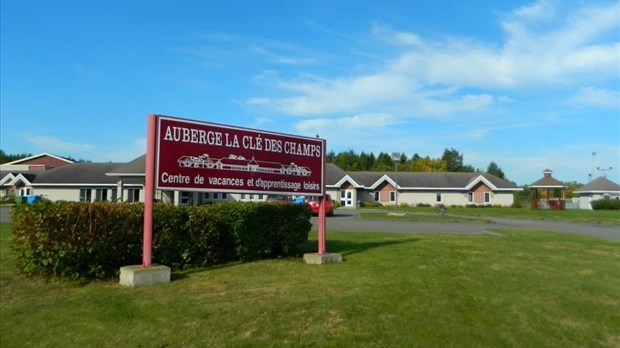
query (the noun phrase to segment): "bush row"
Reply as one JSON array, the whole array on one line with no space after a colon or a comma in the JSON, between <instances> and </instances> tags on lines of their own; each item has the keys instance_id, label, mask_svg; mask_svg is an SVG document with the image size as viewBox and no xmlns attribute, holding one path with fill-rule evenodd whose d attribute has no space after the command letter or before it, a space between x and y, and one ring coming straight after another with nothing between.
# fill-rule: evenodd
<instances>
[{"instance_id":1,"label":"bush row","mask_svg":"<svg viewBox=\"0 0 620 348\"><path fill-rule=\"evenodd\" d=\"M597 210L620 210L620 200L612 199L601 199L599 200L591 201L592 209Z\"/></svg>"},{"instance_id":2,"label":"bush row","mask_svg":"<svg viewBox=\"0 0 620 348\"><path fill-rule=\"evenodd\" d=\"M25 274L52 278L57 277L73 280L103 279L117 277L121 265L142 264L143 204L98 202L90 203L41 201L36 203L15 205L12 212L14 241L13 246L18 269ZM196 207L181 207L155 203L153 210L153 241L152 248L153 262L170 266L173 270L239 260L246 261L293 255L298 244L307 240L311 226L310 211L306 205L247 203L225 203Z\"/></svg>"}]
</instances>

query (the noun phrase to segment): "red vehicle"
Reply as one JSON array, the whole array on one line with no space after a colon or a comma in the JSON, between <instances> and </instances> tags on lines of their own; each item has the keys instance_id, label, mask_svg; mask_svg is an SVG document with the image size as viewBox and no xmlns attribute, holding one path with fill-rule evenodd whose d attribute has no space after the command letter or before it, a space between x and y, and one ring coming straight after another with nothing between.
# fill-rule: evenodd
<instances>
[{"instance_id":1,"label":"red vehicle","mask_svg":"<svg viewBox=\"0 0 620 348\"><path fill-rule=\"evenodd\" d=\"M313 214L314 214L318 215L319 211L319 204L320 196L311 196L307 198L307 202L310 206ZM334 212L332 202L331 196L329 195L325 195L325 212L327 216L332 216Z\"/></svg>"}]
</instances>

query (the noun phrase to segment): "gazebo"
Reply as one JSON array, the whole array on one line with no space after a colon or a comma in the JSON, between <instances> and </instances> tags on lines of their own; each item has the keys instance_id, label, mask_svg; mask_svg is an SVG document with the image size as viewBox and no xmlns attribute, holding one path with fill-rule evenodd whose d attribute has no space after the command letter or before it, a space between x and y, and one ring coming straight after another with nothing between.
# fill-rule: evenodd
<instances>
[{"instance_id":1,"label":"gazebo","mask_svg":"<svg viewBox=\"0 0 620 348\"><path fill-rule=\"evenodd\" d=\"M533 196L531 206L532 209L565 209L565 192L566 186L560 181L552 177L552 171L546 168L543 172L543 177L530 185L533 190Z\"/></svg>"}]
</instances>

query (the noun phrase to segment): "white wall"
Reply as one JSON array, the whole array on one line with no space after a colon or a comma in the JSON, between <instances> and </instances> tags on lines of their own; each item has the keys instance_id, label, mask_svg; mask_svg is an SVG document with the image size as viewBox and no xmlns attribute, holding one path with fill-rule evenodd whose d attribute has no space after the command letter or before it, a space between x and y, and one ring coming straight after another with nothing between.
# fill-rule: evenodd
<instances>
[{"instance_id":1,"label":"white wall","mask_svg":"<svg viewBox=\"0 0 620 348\"><path fill-rule=\"evenodd\" d=\"M76 201L76 202L80 200L80 189L84 188L86 187L33 187L31 191L31 195L39 195L52 201ZM113 189L116 189L116 186L112 187L102 187L100 186L91 188L91 201L95 202L96 198L96 189L107 189L107 200L110 201L112 200ZM125 195L126 198L126 192Z\"/></svg>"}]
</instances>

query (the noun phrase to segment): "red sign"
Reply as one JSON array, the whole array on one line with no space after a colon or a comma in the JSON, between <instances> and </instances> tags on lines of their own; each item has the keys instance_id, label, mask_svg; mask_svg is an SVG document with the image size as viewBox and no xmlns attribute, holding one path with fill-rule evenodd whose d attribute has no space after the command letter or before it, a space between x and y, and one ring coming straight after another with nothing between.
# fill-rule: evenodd
<instances>
[{"instance_id":1,"label":"red sign","mask_svg":"<svg viewBox=\"0 0 620 348\"><path fill-rule=\"evenodd\" d=\"M325 140L321 139L296 136L174 118L163 116L158 116L156 152L155 187L161 190L241 192L254 193L277 193L299 195L324 195L324 166Z\"/></svg>"}]
</instances>

